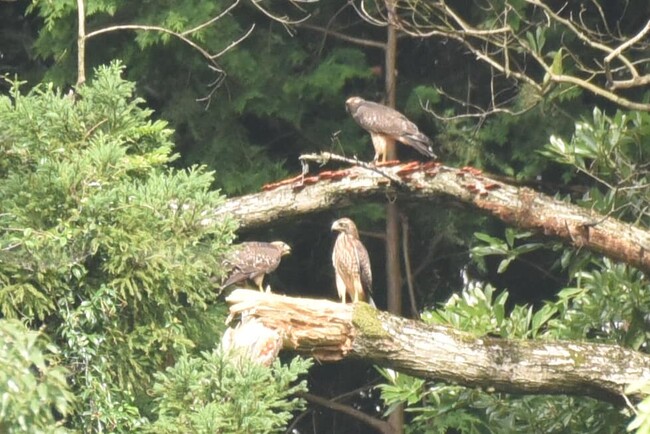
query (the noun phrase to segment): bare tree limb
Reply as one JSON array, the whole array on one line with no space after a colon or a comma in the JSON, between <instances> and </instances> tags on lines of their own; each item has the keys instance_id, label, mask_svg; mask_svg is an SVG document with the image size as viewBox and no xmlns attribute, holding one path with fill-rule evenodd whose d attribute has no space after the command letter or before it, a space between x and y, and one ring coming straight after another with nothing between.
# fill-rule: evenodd
<instances>
[{"instance_id":1,"label":"bare tree limb","mask_svg":"<svg viewBox=\"0 0 650 434\"><path fill-rule=\"evenodd\" d=\"M86 80L85 65L85 42L86 38L85 29L85 9L84 0L77 0L78 24L77 53L77 80L76 85L79 86L83 84Z\"/></svg>"},{"instance_id":2,"label":"bare tree limb","mask_svg":"<svg viewBox=\"0 0 650 434\"><path fill-rule=\"evenodd\" d=\"M378 432L384 434L394 434L394 431L388 423L368 415L361 411L349 406L329 400L313 394L305 392L301 392L297 396L302 398L309 402L347 415L356 419L373 428Z\"/></svg>"},{"instance_id":3,"label":"bare tree limb","mask_svg":"<svg viewBox=\"0 0 650 434\"><path fill-rule=\"evenodd\" d=\"M558 238L578 248L585 248L650 272L650 232L633 225L540 193L528 188L511 185L472 168L457 169L432 162L427 163L412 162L410 163L381 166L381 173L360 166L336 171L325 171L310 177L299 176L266 186L263 192L231 199L215 210L214 215L203 222L208 225L216 218L231 216L238 220L242 229L264 226L279 219L293 218L327 209L342 208L364 200L385 200L387 196L402 201L429 200L444 197L466 204L516 227L541 233L547 236ZM390 178L400 178L402 185L396 186Z\"/></svg>"},{"instance_id":4,"label":"bare tree limb","mask_svg":"<svg viewBox=\"0 0 650 434\"><path fill-rule=\"evenodd\" d=\"M287 14L280 16L274 14L265 8L260 5L261 0L251 0L250 3L254 5L257 9L269 18L274 21L282 24L289 34L293 36L293 32L290 26L295 25L302 23L307 20L310 16L309 14L297 19L292 19ZM290 1L290 3L297 7L296 3Z\"/></svg>"},{"instance_id":5,"label":"bare tree limb","mask_svg":"<svg viewBox=\"0 0 650 434\"><path fill-rule=\"evenodd\" d=\"M622 58L621 53L625 50L631 47L643 38L650 30L650 19L645 26L638 34L624 42L606 56L604 60L605 64L605 69L607 78L613 88L621 87L613 79L611 72L611 61L616 57ZM633 83L639 81L646 85L650 80L650 75L646 75L645 77L640 77L636 69L633 65L627 65L633 78L627 82Z\"/></svg>"},{"instance_id":6,"label":"bare tree limb","mask_svg":"<svg viewBox=\"0 0 650 434\"><path fill-rule=\"evenodd\" d=\"M404 259L404 263L407 286L409 297L412 318L419 318L419 310L417 307L417 303L414 289L412 267L410 258L409 245L408 241L409 239L409 224L408 217L403 214L400 215L401 221L401 227L402 231L401 235L402 243L402 254Z\"/></svg>"},{"instance_id":7,"label":"bare tree limb","mask_svg":"<svg viewBox=\"0 0 650 434\"><path fill-rule=\"evenodd\" d=\"M366 392L375 387L372 385L365 385L356 389L348 391L344 393L328 399L331 402L340 402L346 399L357 395L362 392L366 391ZM285 434L294 433L293 429L297 426L301 419L305 418L310 412L311 414L314 410L308 408L300 414L294 418L291 424L286 428Z\"/></svg>"},{"instance_id":8,"label":"bare tree limb","mask_svg":"<svg viewBox=\"0 0 650 434\"><path fill-rule=\"evenodd\" d=\"M222 72L215 60L218 56L223 54L235 45L231 44L226 49L217 54L212 54L186 36L185 32L181 33L160 26L142 25L116 25L96 30L87 34L85 39L88 39L106 33L118 31L129 30L152 31L169 34L179 39L199 52L217 71ZM252 28L245 33L245 35L249 35L252 30ZM241 42L242 38L238 38L238 42Z\"/></svg>"},{"instance_id":9,"label":"bare tree limb","mask_svg":"<svg viewBox=\"0 0 650 434\"><path fill-rule=\"evenodd\" d=\"M235 0L231 5L218 15L203 23L195 27L185 31L181 33L183 36L187 36L193 34L214 23L222 18L229 13L239 4L240 0Z\"/></svg>"},{"instance_id":10,"label":"bare tree limb","mask_svg":"<svg viewBox=\"0 0 650 434\"><path fill-rule=\"evenodd\" d=\"M400 2L398 12L393 19L378 6L371 11L365 7L365 0L359 0L359 7L353 2L356 11L364 20L375 25L388 25L390 21L403 33L414 37L450 39L465 47L471 54L508 79L513 78L530 86L542 96L552 89L550 82L573 86L606 99L626 109L650 112L650 104L642 99L643 91L636 94L619 93L619 89L642 88L650 83L650 74L641 75L637 66L649 64L647 35L650 31L650 21L635 34L627 35L614 34L609 28L603 9L597 0L586 6L582 6L578 15L574 14L571 3L552 4L538 0L525 0L528 6L514 7L506 2L500 9L490 2L484 4L487 20L478 25L459 7L450 2ZM568 33L579 41L570 46L564 43L564 38L551 44L548 39L537 40L535 36L546 31ZM481 116L502 111L509 101L499 101L492 88L492 108L478 111ZM509 18L513 16L517 17L515 26ZM621 77L615 80L614 72Z\"/></svg>"},{"instance_id":11,"label":"bare tree limb","mask_svg":"<svg viewBox=\"0 0 650 434\"><path fill-rule=\"evenodd\" d=\"M374 48L378 48L384 50L386 49L386 44L384 43L368 39L359 38L351 36L319 26L302 23L296 27L317 31L326 35L331 36L344 41L352 43L356 45Z\"/></svg>"},{"instance_id":12,"label":"bare tree limb","mask_svg":"<svg viewBox=\"0 0 650 434\"><path fill-rule=\"evenodd\" d=\"M82 84L85 80L85 52L86 40L107 33L126 30L141 31L150 31L162 33L173 36L191 47L203 56L208 62L209 68L218 74L218 78L209 86L213 88L207 96L199 99L199 101L209 101L216 90L225 77L225 73L217 63L217 59L249 37L255 27L254 23L240 37L232 41L229 45L218 52L212 53L203 46L191 39L192 35L220 20L232 11L241 1L235 0L219 14L192 28L181 32L175 31L165 27L152 25L126 24L109 26L86 33L85 28L85 17L84 0L77 0L78 16L78 74L77 85ZM273 20L282 24L289 30L289 26L301 23L307 19L309 14L299 19L292 19L287 16L277 16L270 12L259 4L261 0L251 0L252 4L261 12ZM294 0L289 2L299 8Z\"/></svg>"},{"instance_id":13,"label":"bare tree limb","mask_svg":"<svg viewBox=\"0 0 650 434\"><path fill-rule=\"evenodd\" d=\"M357 358L423 378L447 381L471 387L483 387L487 390L511 393L580 395L620 403L627 385L650 379L650 356L614 345L567 341L513 340L474 335L441 325L430 325L379 311L364 303L346 304L331 301L288 297L251 290L237 289L226 298L232 315L241 315L258 320L267 327L283 336L284 348L303 353L323 361L334 361L346 358Z\"/></svg>"}]
</instances>

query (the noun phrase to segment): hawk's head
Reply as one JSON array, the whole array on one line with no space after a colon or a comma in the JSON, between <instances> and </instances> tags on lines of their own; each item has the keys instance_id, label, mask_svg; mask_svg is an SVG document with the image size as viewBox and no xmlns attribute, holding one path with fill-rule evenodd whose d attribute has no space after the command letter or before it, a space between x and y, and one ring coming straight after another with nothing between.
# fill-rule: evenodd
<instances>
[{"instance_id":1,"label":"hawk's head","mask_svg":"<svg viewBox=\"0 0 650 434\"><path fill-rule=\"evenodd\" d=\"M347 218L342 218L335 221L332 225L331 230L334 231L338 231L345 234L350 235L357 239L359 238L357 229L355 223L351 219Z\"/></svg>"},{"instance_id":2,"label":"hawk's head","mask_svg":"<svg viewBox=\"0 0 650 434\"><path fill-rule=\"evenodd\" d=\"M346 110L350 113L354 113L357 109L364 101L365 100L357 96L352 96L354 97L349 97L346 101Z\"/></svg>"},{"instance_id":3,"label":"hawk's head","mask_svg":"<svg viewBox=\"0 0 650 434\"><path fill-rule=\"evenodd\" d=\"M281 241L274 241L270 243L270 244L275 247L281 252L281 256L283 256L287 255L291 253L291 247L287 244Z\"/></svg>"}]
</instances>

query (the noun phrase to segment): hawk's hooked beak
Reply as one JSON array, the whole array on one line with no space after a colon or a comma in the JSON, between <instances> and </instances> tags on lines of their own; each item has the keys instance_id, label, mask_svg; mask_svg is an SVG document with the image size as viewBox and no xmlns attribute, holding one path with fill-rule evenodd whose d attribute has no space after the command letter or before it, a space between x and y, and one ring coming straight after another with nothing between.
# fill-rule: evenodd
<instances>
[{"instance_id":1,"label":"hawk's hooked beak","mask_svg":"<svg viewBox=\"0 0 650 434\"><path fill-rule=\"evenodd\" d=\"M350 97L345 101L346 111L349 113L351 113L351 107L354 102L358 100L358 97Z\"/></svg>"},{"instance_id":2,"label":"hawk's hooked beak","mask_svg":"<svg viewBox=\"0 0 650 434\"><path fill-rule=\"evenodd\" d=\"M331 231L339 231L343 230L343 228L339 220L335 220L337 221L334 221L331 227Z\"/></svg>"},{"instance_id":3,"label":"hawk's hooked beak","mask_svg":"<svg viewBox=\"0 0 650 434\"><path fill-rule=\"evenodd\" d=\"M281 241L274 241L270 243L270 244L274 246L280 250L281 254L281 256L287 255L291 253L291 247L287 244Z\"/></svg>"}]
</instances>

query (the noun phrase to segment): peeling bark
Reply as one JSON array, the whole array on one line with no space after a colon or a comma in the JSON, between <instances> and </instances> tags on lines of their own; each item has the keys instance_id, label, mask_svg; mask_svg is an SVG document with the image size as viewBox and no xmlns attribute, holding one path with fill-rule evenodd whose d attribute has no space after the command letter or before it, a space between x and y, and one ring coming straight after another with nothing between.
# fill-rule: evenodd
<instances>
[{"instance_id":1,"label":"peeling bark","mask_svg":"<svg viewBox=\"0 0 650 434\"><path fill-rule=\"evenodd\" d=\"M231 315L240 314L245 318L256 320L283 336L283 349L294 350L322 361L336 361L347 357L366 359L378 365L391 368L422 378L441 380L472 387L482 387L489 391L534 394L565 394L587 396L619 403L627 386L642 380L650 380L650 356L617 346L582 342L537 340L510 340L474 335L441 325L428 325L422 322L402 318L375 309L364 303L346 304L331 301L289 297L249 290L237 289L227 297Z\"/></svg>"},{"instance_id":2,"label":"peeling bark","mask_svg":"<svg viewBox=\"0 0 650 434\"><path fill-rule=\"evenodd\" d=\"M411 163L387 165L375 169L357 166L337 171L325 171L313 176L300 176L267 186L263 192L231 199L215 211L217 219L227 215L239 220L241 228L251 228L263 226L279 219L292 218L326 209L347 207L362 200L384 200L389 197L405 200L431 200L441 197L451 198L481 210L511 225L561 239L579 248L586 248L614 259L625 262L647 272L650 271L650 233L638 227L526 188L507 184L471 168L456 169L436 163ZM320 158L328 158L330 154L321 154Z\"/></svg>"}]
</instances>

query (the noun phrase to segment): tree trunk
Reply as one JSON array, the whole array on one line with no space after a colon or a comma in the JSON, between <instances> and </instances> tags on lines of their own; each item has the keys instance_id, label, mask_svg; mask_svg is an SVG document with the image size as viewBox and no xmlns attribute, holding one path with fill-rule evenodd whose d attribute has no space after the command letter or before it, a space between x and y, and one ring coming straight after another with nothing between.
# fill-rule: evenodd
<instances>
[{"instance_id":1,"label":"tree trunk","mask_svg":"<svg viewBox=\"0 0 650 434\"><path fill-rule=\"evenodd\" d=\"M386 205L386 255L387 289L387 307L389 312L400 315L402 311L402 281L400 263L400 225L398 202L390 199ZM386 104L390 107L395 108L396 102L396 72L397 38L396 28L389 22L387 29L387 40L385 54L385 80ZM396 159L395 140L387 142L386 157L388 161ZM394 13L394 0L386 0L386 8L390 17Z\"/></svg>"},{"instance_id":2,"label":"tree trunk","mask_svg":"<svg viewBox=\"0 0 650 434\"><path fill-rule=\"evenodd\" d=\"M650 356L614 345L567 341L511 340L476 335L440 325L430 325L379 311L364 303L346 304L331 301L289 297L249 290L237 289L226 298L232 315L240 314L247 320L256 320L281 336L284 349L294 350L322 361L334 361L346 358L359 358L418 377L439 380L508 393L580 395L620 403L627 385L650 379Z\"/></svg>"},{"instance_id":3,"label":"tree trunk","mask_svg":"<svg viewBox=\"0 0 650 434\"><path fill-rule=\"evenodd\" d=\"M212 218L234 217L243 229L263 226L280 219L287 219L330 208L342 208L363 200L385 200L386 196L396 197L400 202L447 197L485 212L513 226L561 239L579 248L585 248L626 263L650 273L650 233L636 226L534 191L530 188L513 186L495 179L472 168L457 169L434 163L421 163L414 162L388 167L374 168L354 167L342 170L322 172L314 176L292 178L266 187L266 191L228 200L216 210ZM325 153L318 156L304 156L314 159L335 157ZM212 219L207 217L203 224L210 224Z\"/></svg>"},{"instance_id":4,"label":"tree trunk","mask_svg":"<svg viewBox=\"0 0 650 434\"><path fill-rule=\"evenodd\" d=\"M387 303L388 311L396 315L402 315L402 278L400 264L400 224L399 207L397 202L389 200L386 205L386 255L387 287ZM396 104L397 31L390 18L387 29L387 39L385 55L385 82L387 101L389 107L395 108ZM404 433L404 407L400 405L395 407L389 416L388 422L396 434ZM386 156L389 161L397 158L395 140L387 145ZM386 7L389 17L394 16L395 12L394 0L386 0Z\"/></svg>"}]
</instances>

